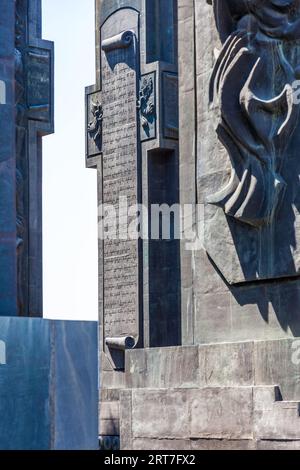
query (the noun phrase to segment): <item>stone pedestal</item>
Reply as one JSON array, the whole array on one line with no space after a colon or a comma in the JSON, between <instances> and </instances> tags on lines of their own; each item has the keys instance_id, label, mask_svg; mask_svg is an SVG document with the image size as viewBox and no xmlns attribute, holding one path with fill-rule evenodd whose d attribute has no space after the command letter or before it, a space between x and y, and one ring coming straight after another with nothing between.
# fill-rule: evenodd
<instances>
[{"instance_id":1,"label":"stone pedestal","mask_svg":"<svg viewBox=\"0 0 300 470\"><path fill-rule=\"evenodd\" d=\"M300 340L274 340L227 343L171 348L158 348L127 352L126 362L126 390L122 391L120 403L121 411L121 449L180 450L209 450L300 449L300 429L299 408Z\"/></svg>"},{"instance_id":2,"label":"stone pedestal","mask_svg":"<svg viewBox=\"0 0 300 470\"><path fill-rule=\"evenodd\" d=\"M177 202L177 175L179 171L179 202L193 206L195 217L187 228L198 233L194 243L184 237L180 245L146 241L136 252L135 260L140 269L129 287L140 299L137 316L132 316L132 304L119 300L112 306L119 312L111 317L112 305L104 300L121 287L107 268L105 247L100 246L100 268L101 370L100 432L103 437L121 435L121 449L195 450L201 449L299 449L300 435L299 404L300 329L299 244L299 106L293 100L294 81L299 75L300 2L264 2L227 0L160 2L97 2L102 38L98 45L98 98L106 101L105 73L108 62L113 70L118 70L120 52L112 53L112 44L122 44L122 31L136 34L136 24L126 24L126 8L141 12L141 67L145 74L153 74L154 58L162 62L162 49L168 58L167 79L176 71L177 60L169 60L178 51L179 81L179 104L170 98L161 116L179 114L179 159L170 160L171 143L165 147L155 138L153 120L146 120L138 101L138 121L146 126L149 142L141 130L139 135L142 151L135 156L143 162L148 158L142 178L135 181L134 192L141 182L142 200L147 205L158 202ZM98 156L94 151L97 109L88 104L87 165L99 169L99 202L107 197L106 185L113 187L106 169L113 159L104 144L108 133L104 121L114 115L112 109L104 110L98 126L104 132ZM119 345L125 335L136 339L133 349L123 347L123 368L114 366L108 352L110 345ZM163 34L165 21L170 21L172 6L179 13L174 15L172 41ZM119 36L105 34L112 14L119 22ZM151 16L151 5L168 4L171 9L159 15ZM122 179L127 163L126 159L118 166L120 187L112 195L126 187ZM171 86L160 86L155 100L163 103ZM158 127L169 141L175 137L170 124L166 130L161 120ZM112 139L117 154L127 142L120 143L115 135ZM116 333L107 339L105 328L111 329ZM181 317L178 316L178 299L181 305ZM108 448L110 441L104 439L102 444ZM124 7L121 23L119 7ZM123 269L121 258L116 264ZM117 260L110 252L109 260Z\"/></svg>"}]
</instances>

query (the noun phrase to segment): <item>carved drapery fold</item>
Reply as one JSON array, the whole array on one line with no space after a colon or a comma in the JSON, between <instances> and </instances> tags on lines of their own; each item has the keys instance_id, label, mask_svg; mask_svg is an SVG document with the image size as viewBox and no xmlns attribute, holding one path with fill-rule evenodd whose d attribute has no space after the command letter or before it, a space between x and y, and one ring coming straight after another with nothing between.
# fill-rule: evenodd
<instances>
[{"instance_id":1,"label":"carved drapery fold","mask_svg":"<svg viewBox=\"0 0 300 470\"><path fill-rule=\"evenodd\" d=\"M299 115L299 107L294 99L293 84L299 77L299 70L289 47L286 53L285 45L300 38L300 0L267 0L263 1L251 0L213 0L213 6L216 23L223 46L213 70L210 87L210 102L219 113L220 118L217 128L218 137L228 152L232 166L231 178L226 187L206 199L208 203L221 206L227 215L252 226L258 227L270 223L273 219L286 185L281 173L286 157L286 149L296 127Z\"/></svg>"},{"instance_id":2,"label":"carved drapery fold","mask_svg":"<svg viewBox=\"0 0 300 470\"><path fill-rule=\"evenodd\" d=\"M154 122L156 115L156 109L154 101L155 97L154 96L154 81L152 75L149 75L142 78L141 83L138 104L138 108L140 112L141 125L144 133L145 133L146 137L150 137L150 125Z\"/></svg>"},{"instance_id":3,"label":"carved drapery fold","mask_svg":"<svg viewBox=\"0 0 300 470\"><path fill-rule=\"evenodd\" d=\"M98 150L101 151L102 149L102 132L103 112L103 108L101 103L97 100L95 102L91 101L91 108L92 120L89 122L88 127L88 133L90 137L92 137L95 144Z\"/></svg>"}]
</instances>

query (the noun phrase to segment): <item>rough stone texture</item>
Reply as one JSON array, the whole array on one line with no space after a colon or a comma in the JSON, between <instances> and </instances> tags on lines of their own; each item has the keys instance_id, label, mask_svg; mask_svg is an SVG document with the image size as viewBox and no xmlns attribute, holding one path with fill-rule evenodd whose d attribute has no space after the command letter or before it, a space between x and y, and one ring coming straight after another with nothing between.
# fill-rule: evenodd
<instances>
[{"instance_id":1,"label":"rough stone texture","mask_svg":"<svg viewBox=\"0 0 300 470\"><path fill-rule=\"evenodd\" d=\"M187 393L189 392L169 389L166 393L166 390L133 390L132 394L132 434L133 438L182 439L190 437L190 418L189 403Z\"/></svg>"},{"instance_id":2,"label":"rough stone texture","mask_svg":"<svg viewBox=\"0 0 300 470\"><path fill-rule=\"evenodd\" d=\"M147 388L175 388L247 386L260 385L279 385L284 400L299 400L299 379L300 345L299 339L284 339L282 340L211 344L185 347L163 348L153 348L126 352L126 383L122 385L128 389Z\"/></svg>"},{"instance_id":3,"label":"rough stone texture","mask_svg":"<svg viewBox=\"0 0 300 470\"><path fill-rule=\"evenodd\" d=\"M180 449L215 450L241 450L261 448L260 445L271 448L278 445L277 441L289 441L278 448L297 448L300 434L299 402L282 401L278 387L273 386L255 387L224 387L181 389L156 389L132 390L132 406L127 402L121 402L122 406L127 404L126 416L121 426L122 431L125 435L121 439L122 448L145 449L176 449L177 445ZM260 441L265 441L263 445Z\"/></svg>"},{"instance_id":4,"label":"rough stone texture","mask_svg":"<svg viewBox=\"0 0 300 470\"><path fill-rule=\"evenodd\" d=\"M196 148L196 128L195 75L195 39L191 32L194 28L194 4L188 0L178 2L178 26L179 88L179 109L180 131L180 155L185 155L184 159L180 158L179 164L180 172L180 200L181 204L196 204L196 185L195 170ZM181 248L181 278L182 344L193 344L194 326L194 307L195 309L193 286L193 252L185 250L185 243L183 240ZM181 125L186 116L189 116L189 126Z\"/></svg>"},{"instance_id":5,"label":"rough stone texture","mask_svg":"<svg viewBox=\"0 0 300 470\"><path fill-rule=\"evenodd\" d=\"M255 379L255 383L260 384L271 384L272 382L280 385L281 392L285 400L297 400L300 396L300 363L299 358L300 344L299 339L289 339L291 340L277 341L255 342L254 347Z\"/></svg>"},{"instance_id":6,"label":"rough stone texture","mask_svg":"<svg viewBox=\"0 0 300 470\"><path fill-rule=\"evenodd\" d=\"M120 430L120 434L122 437L122 442L120 443L122 450L131 450L133 445L132 440L132 422L131 418L132 408L132 394L131 390L125 390L121 392L120 407L120 424L121 422Z\"/></svg>"},{"instance_id":7,"label":"rough stone texture","mask_svg":"<svg viewBox=\"0 0 300 470\"><path fill-rule=\"evenodd\" d=\"M254 347L254 343L250 342L244 343L235 343L207 345L199 346L199 385L212 387L221 385L230 387L236 385L246 386L253 385L255 380L254 371L254 356L253 351Z\"/></svg>"},{"instance_id":8,"label":"rough stone texture","mask_svg":"<svg viewBox=\"0 0 300 470\"><path fill-rule=\"evenodd\" d=\"M99 420L101 432L104 435L113 436L118 435L118 431L120 427L119 420L119 401L101 401L101 405L99 408Z\"/></svg>"},{"instance_id":9,"label":"rough stone texture","mask_svg":"<svg viewBox=\"0 0 300 470\"><path fill-rule=\"evenodd\" d=\"M299 448L298 442L286 442L278 443L263 441L256 444L254 441L240 440L232 440L220 439L216 440L212 439L194 439L190 440L170 439L134 439L131 449L138 450L145 450L178 451L182 450L187 451L194 451L231 450L254 450L259 447L260 450L271 449L288 449L295 450Z\"/></svg>"},{"instance_id":10,"label":"rough stone texture","mask_svg":"<svg viewBox=\"0 0 300 470\"><path fill-rule=\"evenodd\" d=\"M256 446L255 441L251 440L241 440L219 439L218 440L212 439L197 439L191 441L191 450L203 450L210 451L214 450L219 451L225 451L223 450L229 451L234 450L238 451L245 450L255 450Z\"/></svg>"},{"instance_id":11,"label":"rough stone texture","mask_svg":"<svg viewBox=\"0 0 300 470\"><path fill-rule=\"evenodd\" d=\"M254 399L254 420L255 434L259 439L266 440L276 440L279 438L287 440L300 440L300 430L299 401L275 401L274 387L258 387L254 389L253 401Z\"/></svg>"},{"instance_id":12,"label":"rough stone texture","mask_svg":"<svg viewBox=\"0 0 300 470\"><path fill-rule=\"evenodd\" d=\"M271 441L265 440L267 441L261 440L263 441L258 441L257 445L257 449L260 450L276 450L280 451L287 450L299 450L300 448L300 441L279 441L281 440L275 441Z\"/></svg>"},{"instance_id":13,"label":"rough stone texture","mask_svg":"<svg viewBox=\"0 0 300 470\"><path fill-rule=\"evenodd\" d=\"M280 435L281 440L292 441L299 440L300 419L299 414L299 402L282 401L277 389L271 386L267 387L222 387L190 389L148 389L132 391L131 417L128 407L126 414L123 431L128 436L132 430L130 445L141 448L145 448L150 445L158 447L169 441L177 441L187 449L192 448L231 448L235 449L246 448L255 448L256 442L262 440L276 441ZM132 428L125 424L131 421ZM175 447L175 442L171 443Z\"/></svg>"},{"instance_id":14,"label":"rough stone texture","mask_svg":"<svg viewBox=\"0 0 300 470\"><path fill-rule=\"evenodd\" d=\"M267 450L300 450L300 441L282 441L264 440L256 442L252 440L237 440L217 439L219 440L209 439L181 440L177 439L171 440L161 439L157 440L151 439L135 439L129 450L156 450L167 451L169 450L178 451L182 450L187 451L234 451Z\"/></svg>"},{"instance_id":15,"label":"rough stone texture","mask_svg":"<svg viewBox=\"0 0 300 470\"><path fill-rule=\"evenodd\" d=\"M175 439L134 439L131 449L136 450L157 450L170 451L191 450L191 441L187 440Z\"/></svg>"},{"instance_id":16,"label":"rough stone texture","mask_svg":"<svg viewBox=\"0 0 300 470\"><path fill-rule=\"evenodd\" d=\"M0 340L4 350L0 363L0 448L5 450L86 449L97 449L98 427L97 410L98 395L97 372L97 324L92 322L70 322L35 319L7 318L2 317L0 321Z\"/></svg>"},{"instance_id":17,"label":"rough stone texture","mask_svg":"<svg viewBox=\"0 0 300 470\"><path fill-rule=\"evenodd\" d=\"M131 388L147 388L184 387L182 388L190 387L198 382L199 360L198 348L186 347L168 348L157 349L157 348L132 351L127 351L126 356L126 387Z\"/></svg>"},{"instance_id":18,"label":"rough stone texture","mask_svg":"<svg viewBox=\"0 0 300 470\"><path fill-rule=\"evenodd\" d=\"M220 438L229 439L250 439L252 436L252 389L247 387L243 388L205 388L192 392L188 397L191 408L191 437L196 438L204 438L208 437L216 439Z\"/></svg>"},{"instance_id":19,"label":"rough stone texture","mask_svg":"<svg viewBox=\"0 0 300 470\"><path fill-rule=\"evenodd\" d=\"M211 344L185 347L157 348L126 352L126 389L121 392L120 408L121 412L121 446L125 449L158 449L163 450L180 448L209 450L214 449L228 449L297 448L299 437L299 394L298 385L300 341L285 339L282 340Z\"/></svg>"}]
</instances>

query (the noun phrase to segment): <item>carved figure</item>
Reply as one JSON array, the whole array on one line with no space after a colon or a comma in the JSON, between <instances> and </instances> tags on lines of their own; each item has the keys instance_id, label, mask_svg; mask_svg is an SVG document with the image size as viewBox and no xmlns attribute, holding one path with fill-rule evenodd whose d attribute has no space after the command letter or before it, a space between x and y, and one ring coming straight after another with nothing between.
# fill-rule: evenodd
<instances>
[{"instance_id":1,"label":"carved figure","mask_svg":"<svg viewBox=\"0 0 300 470\"><path fill-rule=\"evenodd\" d=\"M93 139L98 149L101 150L102 144L102 132L103 112L103 108L101 102L100 104L98 100L94 103L93 101L91 104L91 111L93 116L93 120L89 123L88 128L88 132Z\"/></svg>"},{"instance_id":2,"label":"carved figure","mask_svg":"<svg viewBox=\"0 0 300 470\"><path fill-rule=\"evenodd\" d=\"M154 90L154 86L152 77L144 77L142 81L138 106L140 110L141 118L141 123L143 128L148 136L149 130L149 123L152 122L155 117L155 106L153 102L152 97Z\"/></svg>"},{"instance_id":3,"label":"carved figure","mask_svg":"<svg viewBox=\"0 0 300 470\"><path fill-rule=\"evenodd\" d=\"M293 41L300 39L300 0L207 0L213 6L216 23L223 46L213 70L210 86L210 102L219 112L219 120L217 128L218 137L227 150L232 164L230 182L218 192L208 197L206 202L223 207L226 214L242 222L258 227L272 222L287 184L280 175L286 158L286 150L299 118L299 107L294 98L293 84L299 77L299 68L293 52Z\"/></svg>"}]
</instances>

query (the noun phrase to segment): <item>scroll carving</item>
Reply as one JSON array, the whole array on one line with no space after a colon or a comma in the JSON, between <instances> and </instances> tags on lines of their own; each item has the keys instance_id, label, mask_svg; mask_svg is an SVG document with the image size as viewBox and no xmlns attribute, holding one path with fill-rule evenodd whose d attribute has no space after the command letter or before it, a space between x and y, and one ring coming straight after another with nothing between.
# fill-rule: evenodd
<instances>
[{"instance_id":1,"label":"scroll carving","mask_svg":"<svg viewBox=\"0 0 300 470\"><path fill-rule=\"evenodd\" d=\"M129 47L132 43L133 41L134 35L133 31L128 30L123 32L122 32L117 35L114 36L103 40L102 43L102 48L106 53L116 49L121 49Z\"/></svg>"},{"instance_id":2,"label":"scroll carving","mask_svg":"<svg viewBox=\"0 0 300 470\"><path fill-rule=\"evenodd\" d=\"M289 141L295 130L299 116L299 106L295 102L293 92L293 83L300 77L300 69L293 54L293 41L300 40L300 0L207 0L213 6L216 23L223 47L219 54L212 74L210 86L210 102L219 112L217 131L218 137L228 152L232 167L230 182L218 192L208 197L207 202L221 207L228 216L255 227L260 227L271 223L285 191L287 183L282 176L282 169L287 157L286 152Z\"/></svg>"}]
</instances>

